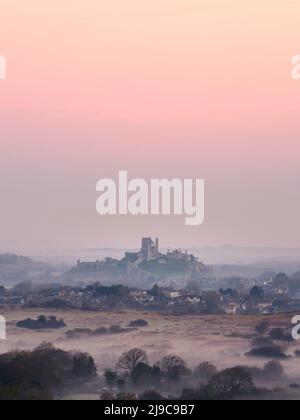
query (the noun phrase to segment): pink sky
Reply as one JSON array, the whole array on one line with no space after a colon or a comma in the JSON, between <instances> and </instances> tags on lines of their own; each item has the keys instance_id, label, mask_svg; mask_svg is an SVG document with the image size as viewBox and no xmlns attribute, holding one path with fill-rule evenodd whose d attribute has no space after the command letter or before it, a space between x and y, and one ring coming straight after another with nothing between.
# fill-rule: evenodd
<instances>
[{"instance_id":1,"label":"pink sky","mask_svg":"<svg viewBox=\"0 0 300 420\"><path fill-rule=\"evenodd\" d=\"M0 0L0 53L7 58L7 81L0 81L0 175L1 211L0 235L3 246L15 243L30 247L38 244L66 246L134 246L142 235L159 235L165 244L184 245L224 244L300 246L299 231L300 120L299 115L300 83L291 79L291 57L300 53L299 27L300 3L296 1L278 0L54 0L16 2ZM198 228L186 228L181 218L150 217L101 219L95 212L97 179L104 177L114 177L120 169L127 169L132 177L197 177L206 179L206 223Z\"/></svg>"}]
</instances>

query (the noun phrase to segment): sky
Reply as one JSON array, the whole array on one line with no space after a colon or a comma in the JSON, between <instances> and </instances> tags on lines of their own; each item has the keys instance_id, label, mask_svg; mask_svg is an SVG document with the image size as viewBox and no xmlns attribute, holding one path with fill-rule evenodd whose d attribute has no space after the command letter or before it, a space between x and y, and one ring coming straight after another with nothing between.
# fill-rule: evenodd
<instances>
[{"instance_id":1,"label":"sky","mask_svg":"<svg viewBox=\"0 0 300 420\"><path fill-rule=\"evenodd\" d=\"M291 58L300 53L299 23L300 5L299 1L277 0L64 0L25 1L0 0L0 52L7 60L7 77L5 81L0 80L0 247L12 251L18 247L137 247L142 236L159 236L163 245L185 246L234 244L240 245L300 247L299 229L300 121L299 115L300 83L291 78ZM132 178L204 178L206 183L206 222L200 227L186 227L181 216L101 217L96 213L96 182L102 178L115 178L120 170L126 169Z\"/></svg>"}]
</instances>

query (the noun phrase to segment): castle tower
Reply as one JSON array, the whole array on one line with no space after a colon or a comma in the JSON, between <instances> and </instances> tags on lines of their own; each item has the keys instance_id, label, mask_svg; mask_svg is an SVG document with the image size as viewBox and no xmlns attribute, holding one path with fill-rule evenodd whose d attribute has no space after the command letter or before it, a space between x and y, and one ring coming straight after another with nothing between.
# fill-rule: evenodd
<instances>
[{"instance_id":1,"label":"castle tower","mask_svg":"<svg viewBox=\"0 0 300 420\"><path fill-rule=\"evenodd\" d=\"M154 242L151 238L142 238L142 246L141 251L142 257L144 261L150 261L159 257L159 241L157 237L155 243Z\"/></svg>"},{"instance_id":2,"label":"castle tower","mask_svg":"<svg viewBox=\"0 0 300 420\"><path fill-rule=\"evenodd\" d=\"M158 257L159 255L159 240L160 239L156 238L155 243L156 256Z\"/></svg>"}]
</instances>

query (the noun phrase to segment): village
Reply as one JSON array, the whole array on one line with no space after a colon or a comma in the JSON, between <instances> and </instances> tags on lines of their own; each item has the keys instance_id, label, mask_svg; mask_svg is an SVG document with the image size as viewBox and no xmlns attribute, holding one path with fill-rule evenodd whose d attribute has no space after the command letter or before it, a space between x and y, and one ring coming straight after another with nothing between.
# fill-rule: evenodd
<instances>
[{"instance_id":1,"label":"village","mask_svg":"<svg viewBox=\"0 0 300 420\"><path fill-rule=\"evenodd\" d=\"M127 252L122 260L107 257L103 261L85 262L78 260L76 265L55 282L47 283L24 281L12 287L0 286L0 308L19 306L31 308L50 308L59 309L66 308L90 311L100 311L118 309L126 309L143 310L182 315L195 314L204 315L217 314L240 315L270 315L280 313L300 313L300 272L290 275L283 273L266 273L256 278L230 277L214 278L206 265L193 255L180 249L161 253L159 247L159 239L142 238L140 252Z\"/></svg>"},{"instance_id":2,"label":"village","mask_svg":"<svg viewBox=\"0 0 300 420\"><path fill-rule=\"evenodd\" d=\"M21 284L10 290L6 290L3 286L0 290L0 309L8 307L51 308L57 309L68 308L90 311L97 311L119 309L128 309L143 310L182 315L187 314L204 314L253 315L258 314L267 315L283 313L292 313L300 311L300 292L292 297L288 286L277 286L278 277L262 285L240 286L236 289L202 290L192 290L188 288L178 290L168 287L161 287L156 284L149 290L128 287L120 285L106 286L96 283L83 287L55 285L46 288L40 285Z\"/></svg>"}]
</instances>

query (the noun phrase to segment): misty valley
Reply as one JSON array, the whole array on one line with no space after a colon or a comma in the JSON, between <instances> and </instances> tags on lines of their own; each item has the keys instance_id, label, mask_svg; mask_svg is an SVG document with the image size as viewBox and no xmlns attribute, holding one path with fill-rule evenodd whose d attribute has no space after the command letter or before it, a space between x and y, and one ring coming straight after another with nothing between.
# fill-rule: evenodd
<instances>
[{"instance_id":1,"label":"misty valley","mask_svg":"<svg viewBox=\"0 0 300 420\"><path fill-rule=\"evenodd\" d=\"M0 255L0 312L6 340L0 339L0 399L100 400L107 401L136 400L166 401L170 400L267 399L300 399L299 339L300 289L300 274L295 269L296 261L280 262L287 272L273 271L261 262L251 268L246 264L225 266L216 264L207 265L188 250L160 250L159 239L142 238L141 249L93 261L78 260L73 266L66 261L37 261L31 258L9 254Z\"/></svg>"}]
</instances>

